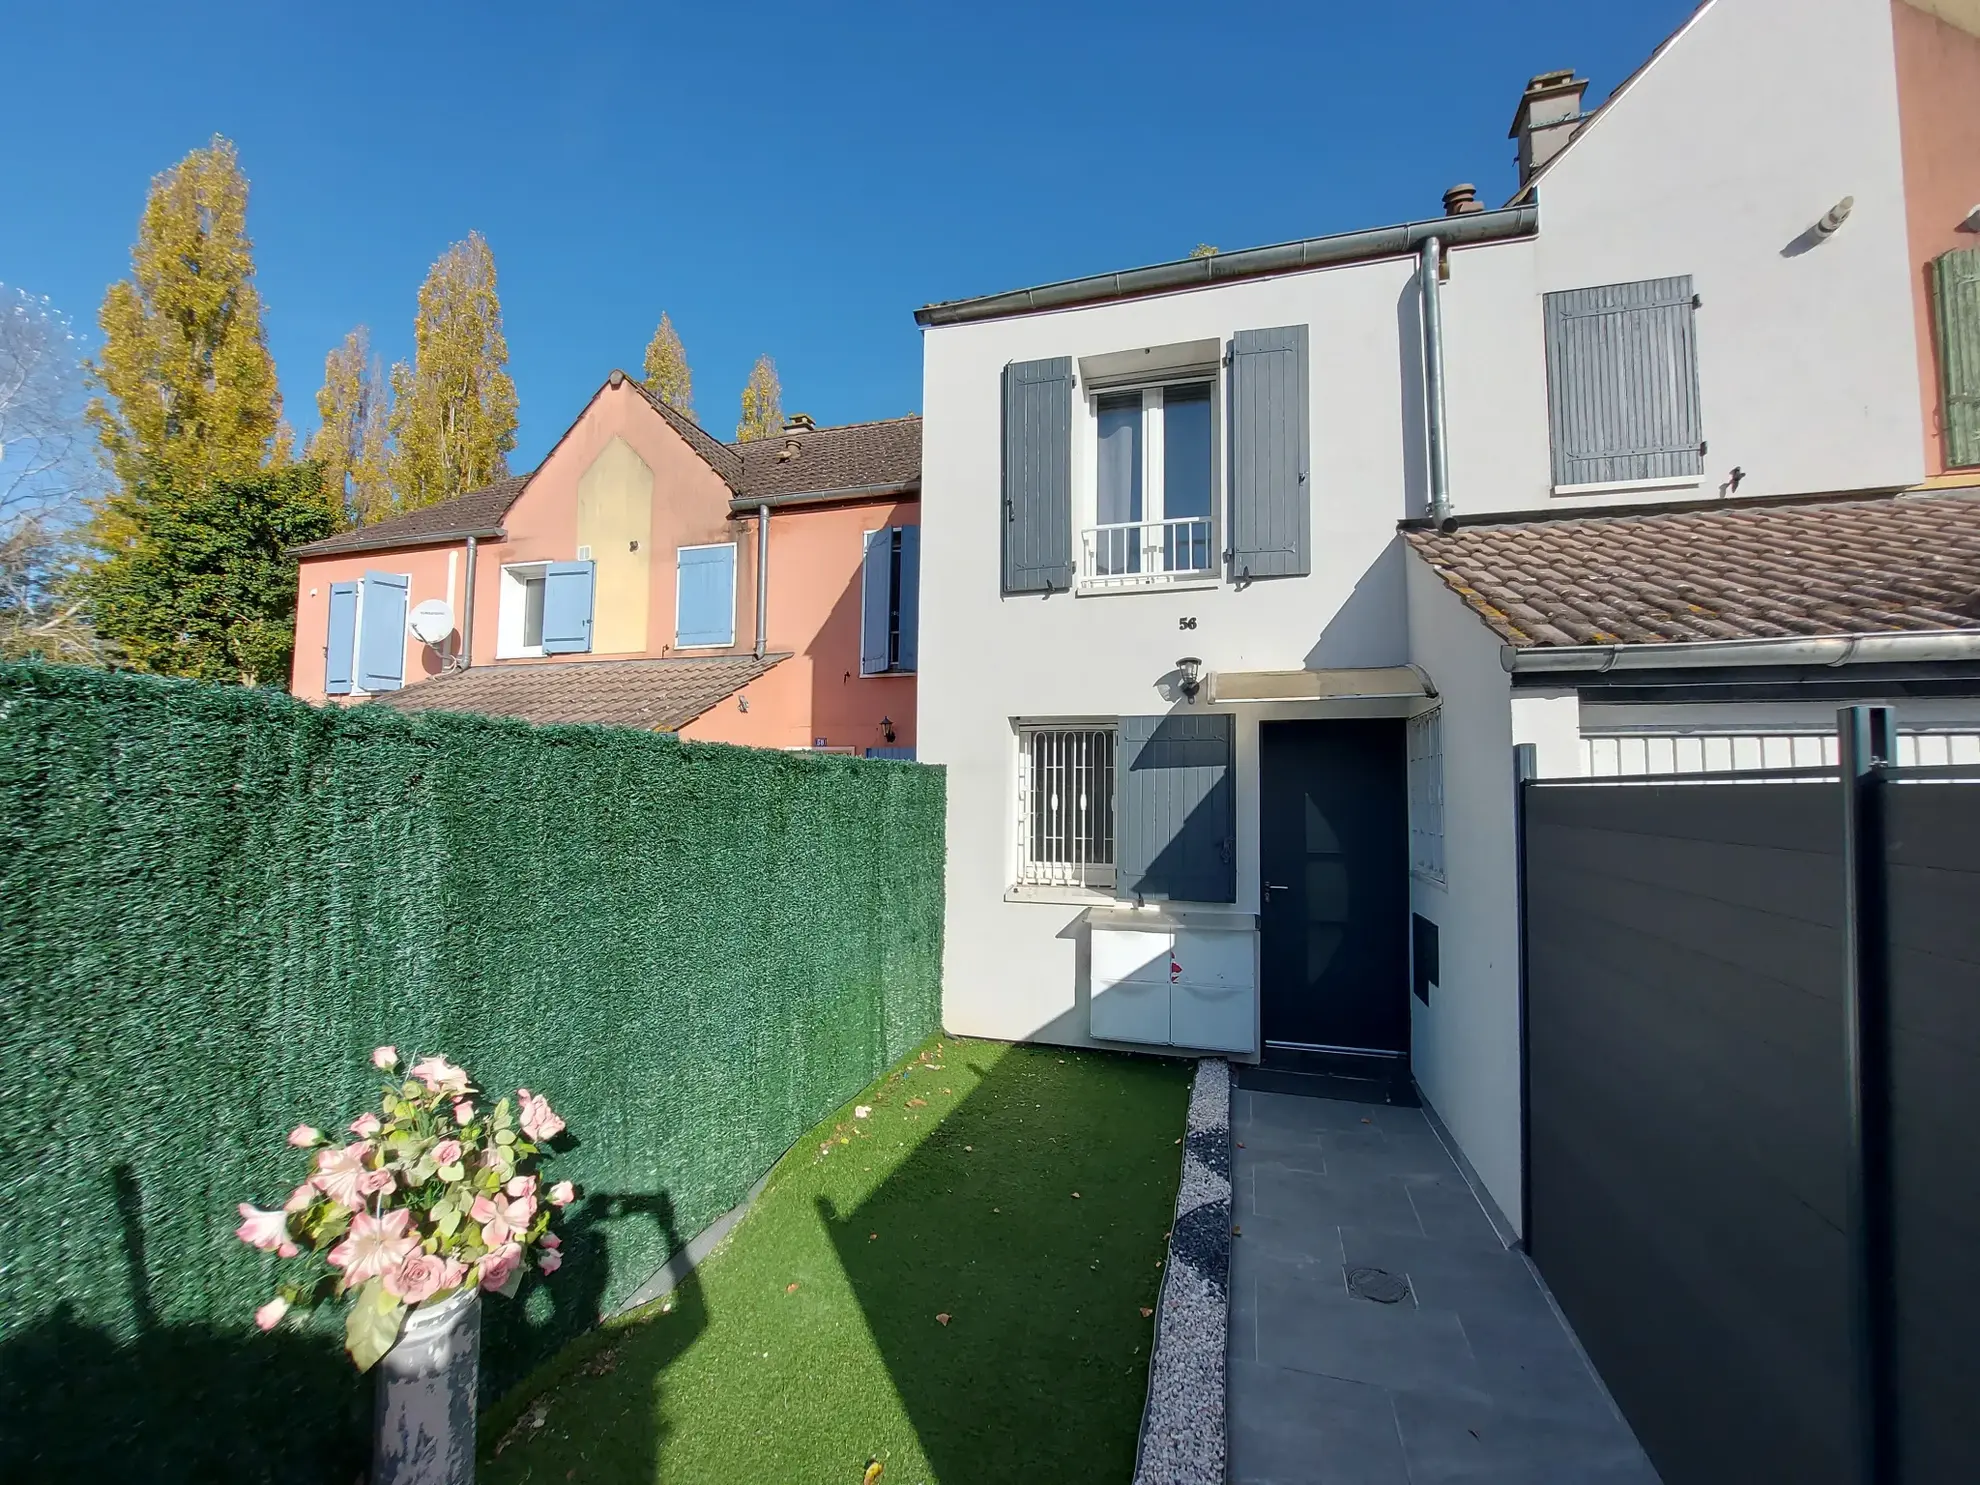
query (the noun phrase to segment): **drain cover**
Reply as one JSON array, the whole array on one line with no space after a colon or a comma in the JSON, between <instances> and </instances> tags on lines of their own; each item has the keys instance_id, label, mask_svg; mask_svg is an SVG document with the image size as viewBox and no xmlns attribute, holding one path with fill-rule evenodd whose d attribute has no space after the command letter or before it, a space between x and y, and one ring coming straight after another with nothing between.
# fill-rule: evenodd
<instances>
[{"instance_id":1,"label":"drain cover","mask_svg":"<svg viewBox=\"0 0 1980 1485\"><path fill-rule=\"evenodd\" d=\"M1346 1278L1349 1291L1356 1296L1384 1304L1396 1304L1409 1294L1409 1284L1406 1276L1396 1275L1375 1267L1357 1266L1346 1268Z\"/></svg>"}]
</instances>

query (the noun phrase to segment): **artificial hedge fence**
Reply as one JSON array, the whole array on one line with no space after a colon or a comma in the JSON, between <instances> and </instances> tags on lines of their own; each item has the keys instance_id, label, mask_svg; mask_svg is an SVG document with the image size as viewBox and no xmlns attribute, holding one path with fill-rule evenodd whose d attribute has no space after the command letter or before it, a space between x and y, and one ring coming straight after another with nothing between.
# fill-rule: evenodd
<instances>
[{"instance_id":1,"label":"artificial hedge fence","mask_svg":"<svg viewBox=\"0 0 1980 1485\"><path fill-rule=\"evenodd\" d=\"M255 1332L250 1311L271 1291L270 1261L232 1237L237 1201L279 1202L305 1163L282 1136L299 1119L337 1128L369 1100L367 1053L377 1043L450 1055L496 1094L524 1085L550 1096L577 1141L555 1164L586 1193L564 1218L565 1268L484 1309L483 1395L491 1397L627 1297L683 1242L738 1199L800 1133L937 1027L945 780L936 768L688 743L637 731L309 706L278 694L26 663L0 666L0 1476L174 1479L350 1480L362 1464L369 1392L338 1351L340 1314L301 1331Z\"/></svg>"}]
</instances>

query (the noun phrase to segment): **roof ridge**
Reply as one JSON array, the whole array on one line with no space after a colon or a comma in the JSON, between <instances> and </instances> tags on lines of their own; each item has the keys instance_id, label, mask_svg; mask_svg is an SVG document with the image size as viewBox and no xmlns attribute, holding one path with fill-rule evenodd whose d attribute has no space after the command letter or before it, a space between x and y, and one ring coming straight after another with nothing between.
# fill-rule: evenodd
<instances>
[{"instance_id":1,"label":"roof ridge","mask_svg":"<svg viewBox=\"0 0 1980 1485\"><path fill-rule=\"evenodd\" d=\"M917 411L889 418L869 419L849 423L815 426L809 429L795 430L787 428L751 439L732 441L729 446L738 450L748 445L784 438L795 432L819 434L921 420L923 415Z\"/></svg>"}]
</instances>

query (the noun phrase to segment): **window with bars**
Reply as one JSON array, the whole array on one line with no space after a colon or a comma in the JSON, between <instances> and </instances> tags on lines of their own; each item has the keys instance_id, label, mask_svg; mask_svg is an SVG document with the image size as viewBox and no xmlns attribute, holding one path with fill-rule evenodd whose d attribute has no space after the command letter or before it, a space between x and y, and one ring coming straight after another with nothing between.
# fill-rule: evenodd
<instances>
[{"instance_id":1,"label":"window with bars","mask_svg":"<svg viewBox=\"0 0 1980 1485\"><path fill-rule=\"evenodd\" d=\"M1411 718L1408 724L1407 759L1411 868L1413 872L1442 882L1445 876L1443 759L1441 735L1441 710L1435 710Z\"/></svg>"},{"instance_id":2,"label":"window with bars","mask_svg":"<svg viewBox=\"0 0 1980 1485\"><path fill-rule=\"evenodd\" d=\"M1019 729L1017 885L1024 886L1111 887L1115 879L1115 729L1111 726L1027 727Z\"/></svg>"}]
</instances>

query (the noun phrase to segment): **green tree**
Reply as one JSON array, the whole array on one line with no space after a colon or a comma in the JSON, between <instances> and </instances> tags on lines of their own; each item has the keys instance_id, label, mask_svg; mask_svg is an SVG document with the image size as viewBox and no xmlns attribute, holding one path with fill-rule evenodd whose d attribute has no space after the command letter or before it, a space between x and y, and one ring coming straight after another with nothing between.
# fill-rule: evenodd
<instances>
[{"instance_id":1,"label":"green tree","mask_svg":"<svg viewBox=\"0 0 1980 1485\"><path fill-rule=\"evenodd\" d=\"M308 456L322 468L327 496L348 524L368 524L394 512L386 444L388 394L381 365L370 353L367 327L359 326L326 356L324 382L315 399L321 423L308 445Z\"/></svg>"},{"instance_id":2,"label":"green tree","mask_svg":"<svg viewBox=\"0 0 1980 1485\"><path fill-rule=\"evenodd\" d=\"M645 352L644 365L644 385L664 403L688 416L692 417L692 377L682 343L668 315L663 312L658 326Z\"/></svg>"},{"instance_id":3,"label":"green tree","mask_svg":"<svg viewBox=\"0 0 1980 1485\"><path fill-rule=\"evenodd\" d=\"M256 685L285 685L292 656L297 577L288 548L329 535L338 523L323 494L322 473L314 464L300 463L234 478L183 482L163 469L110 498L109 511L129 525L129 540L78 580L98 633L137 668L162 674Z\"/></svg>"},{"instance_id":4,"label":"green tree","mask_svg":"<svg viewBox=\"0 0 1980 1485\"><path fill-rule=\"evenodd\" d=\"M265 339L250 242L245 229L248 188L233 144L218 136L153 181L132 251L132 277L109 288L99 314L104 344L89 373L106 396L93 399L87 411L119 484L127 494L158 470L178 484L246 477L271 462L282 426L276 372Z\"/></svg>"},{"instance_id":5,"label":"green tree","mask_svg":"<svg viewBox=\"0 0 1980 1485\"><path fill-rule=\"evenodd\" d=\"M1187 255L1192 259L1213 257L1219 254L1220 250L1216 245L1201 242Z\"/></svg>"},{"instance_id":6,"label":"green tree","mask_svg":"<svg viewBox=\"0 0 1980 1485\"><path fill-rule=\"evenodd\" d=\"M506 454L514 447L518 397L506 369L507 357L493 255L478 232L449 247L434 264L419 292L414 364L397 363L391 373L392 484L402 509L417 508L488 484L507 474Z\"/></svg>"},{"instance_id":7,"label":"green tree","mask_svg":"<svg viewBox=\"0 0 1980 1485\"><path fill-rule=\"evenodd\" d=\"M741 418L736 431L737 441L768 437L781 431L783 424L780 384L774 363L768 355L762 355L757 360L741 394Z\"/></svg>"}]
</instances>

